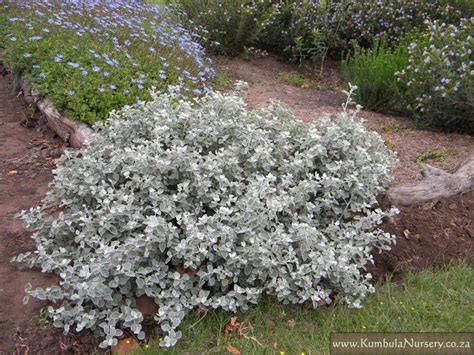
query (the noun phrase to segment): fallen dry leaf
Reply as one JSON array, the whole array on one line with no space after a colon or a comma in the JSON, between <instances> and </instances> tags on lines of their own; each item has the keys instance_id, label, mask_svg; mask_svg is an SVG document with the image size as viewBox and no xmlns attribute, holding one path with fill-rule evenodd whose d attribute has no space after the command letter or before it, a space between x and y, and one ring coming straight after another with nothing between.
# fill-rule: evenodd
<instances>
[{"instance_id":1,"label":"fallen dry leaf","mask_svg":"<svg viewBox=\"0 0 474 355\"><path fill-rule=\"evenodd\" d=\"M127 338L125 339L119 340L118 344L117 345L112 347L111 350L112 354L117 355L125 355L132 354L134 350L139 348L139 344L135 339L131 338Z\"/></svg>"},{"instance_id":2,"label":"fallen dry leaf","mask_svg":"<svg viewBox=\"0 0 474 355\"><path fill-rule=\"evenodd\" d=\"M209 309L204 306L205 305L199 304L198 305L196 309L196 311L197 315L202 316L208 315L207 314L209 310Z\"/></svg>"},{"instance_id":3,"label":"fallen dry leaf","mask_svg":"<svg viewBox=\"0 0 474 355\"><path fill-rule=\"evenodd\" d=\"M288 324L292 329L295 325L295 320L291 319L287 321Z\"/></svg>"},{"instance_id":4,"label":"fallen dry leaf","mask_svg":"<svg viewBox=\"0 0 474 355\"><path fill-rule=\"evenodd\" d=\"M51 167L54 167L56 165L57 159L51 158L53 157L49 157L47 158L46 159L47 165Z\"/></svg>"},{"instance_id":5,"label":"fallen dry leaf","mask_svg":"<svg viewBox=\"0 0 474 355\"><path fill-rule=\"evenodd\" d=\"M229 344L226 347L226 349L229 353L234 354L241 354L240 350Z\"/></svg>"},{"instance_id":6,"label":"fallen dry leaf","mask_svg":"<svg viewBox=\"0 0 474 355\"><path fill-rule=\"evenodd\" d=\"M403 232L404 237L409 240L411 235L410 231L407 229L406 228Z\"/></svg>"},{"instance_id":7,"label":"fallen dry leaf","mask_svg":"<svg viewBox=\"0 0 474 355\"><path fill-rule=\"evenodd\" d=\"M241 323L237 321L237 317L231 317L230 321L224 326L224 337L228 337L233 333L239 331L240 334L241 332L242 325Z\"/></svg>"},{"instance_id":8,"label":"fallen dry leaf","mask_svg":"<svg viewBox=\"0 0 474 355\"><path fill-rule=\"evenodd\" d=\"M11 170L7 172L7 175L12 176L17 175L18 173L18 171L16 170Z\"/></svg>"}]
</instances>

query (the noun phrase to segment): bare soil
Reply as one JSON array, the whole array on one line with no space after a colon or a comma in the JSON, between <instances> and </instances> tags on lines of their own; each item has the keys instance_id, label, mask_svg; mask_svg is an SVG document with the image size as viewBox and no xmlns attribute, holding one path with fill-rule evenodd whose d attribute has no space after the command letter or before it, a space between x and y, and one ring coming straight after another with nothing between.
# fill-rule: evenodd
<instances>
[{"instance_id":1,"label":"bare soil","mask_svg":"<svg viewBox=\"0 0 474 355\"><path fill-rule=\"evenodd\" d=\"M38 204L48 189L48 184L51 180L54 161L62 152L63 146L52 134L43 128L41 121L12 89L10 77L0 75L0 353L36 354L91 353L95 350L95 340L89 335L63 337L61 333L41 326L40 310L47 304L30 298L28 305L22 305L25 284L29 282L36 286L47 286L55 283L56 277L34 270L21 271L9 261L13 256L34 248L34 244L30 238L31 233L25 230L15 214ZM473 245L474 231L474 192L460 196L404 209L391 223L386 223L381 227L397 236L397 243L391 251L375 256L375 265L371 270L379 280L388 273L399 273L411 270L418 271L428 267L438 267L460 259L472 263L474 255ZM305 120L313 119L322 113L333 115L339 110L343 98L339 91L342 86L337 74L337 64L329 62L323 80L317 80L314 88L302 88L289 85L282 80L281 73L296 72L307 75L305 71L294 66L283 64L272 58L265 58L260 60L220 59L218 63L219 70L228 70L232 78L246 80L250 85L250 91L247 99L250 107L255 107L272 98L279 99L291 105L299 117ZM420 179L420 169L415 159L419 153L436 148L446 152L446 161L430 163L449 171L454 170L457 163L474 152L474 140L471 136L416 130L408 118L383 115L364 111L360 115L366 119L367 127L379 131L384 138L392 140L398 151L400 161L394 172L394 185Z\"/></svg>"},{"instance_id":2,"label":"bare soil","mask_svg":"<svg viewBox=\"0 0 474 355\"><path fill-rule=\"evenodd\" d=\"M34 286L49 286L55 284L56 278L52 275L42 273L38 270L29 270L21 271L9 260L20 253L34 249L34 242L30 238L31 233L24 229L22 223L14 216L21 211L37 205L48 190L48 185L52 178L51 170L57 157L61 154L62 146L49 131L44 129L32 110L26 107L21 97L18 97L11 87L11 78L0 74L0 354L60 354L72 349L75 341L74 337L64 338L61 334L46 328L42 330L40 311L47 303L30 298L28 305L23 304L25 284L30 283Z\"/></svg>"}]
</instances>

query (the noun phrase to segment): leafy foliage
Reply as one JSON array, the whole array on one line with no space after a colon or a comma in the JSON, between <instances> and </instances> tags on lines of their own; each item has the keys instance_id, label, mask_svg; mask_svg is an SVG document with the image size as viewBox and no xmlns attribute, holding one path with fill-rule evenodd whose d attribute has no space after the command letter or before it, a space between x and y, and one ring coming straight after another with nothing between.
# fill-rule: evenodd
<instances>
[{"instance_id":1,"label":"leafy foliage","mask_svg":"<svg viewBox=\"0 0 474 355\"><path fill-rule=\"evenodd\" d=\"M171 0L171 2L181 15L181 18L188 24L188 28L199 28L207 39L209 47L219 54L232 55L240 54L247 47L251 47L257 40L256 26L259 21L258 18L270 4L271 0L256 1L250 0Z\"/></svg>"},{"instance_id":2,"label":"leafy foliage","mask_svg":"<svg viewBox=\"0 0 474 355\"><path fill-rule=\"evenodd\" d=\"M373 44L382 39L386 40L388 44L396 44L405 37L405 35L414 30L421 31L426 28L426 21L429 20L441 19L448 23L457 21L461 14L443 0L355 0L342 0L343 5L341 10L334 13L335 17L333 23L339 28L335 32L340 44L347 47L340 47L341 51L351 47L352 42L364 47L371 47Z\"/></svg>"},{"instance_id":3,"label":"leafy foliage","mask_svg":"<svg viewBox=\"0 0 474 355\"><path fill-rule=\"evenodd\" d=\"M50 191L41 205L21 214L27 226L35 231L36 251L15 257L20 264L59 274L59 286L26 290L30 296L61 303L60 307L48 309L54 325L66 331L88 329L105 338L101 346L113 345L126 327L142 339L144 334L141 328L143 317L136 305L136 298L144 294L152 298L160 308L155 318L166 335L161 346L173 346L181 335L177 328L190 310L199 305L229 311L245 310L264 294L271 295L286 304L332 302L332 297L356 307L373 288L364 268L371 261L374 250L388 248L394 237L376 228L382 218L395 212L378 210L376 197L389 183L389 173L394 159L377 133L367 131L359 121L345 111L335 120L323 117L309 124L297 121L289 111L276 103L258 110L248 111L242 98L233 94L213 93L193 102L177 101L170 95L152 95L153 100L140 108L127 107L111 115L107 124L97 124L94 140L81 151L68 151L59 161Z\"/></svg>"},{"instance_id":4,"label":"leafy foliage","mask_svg":"<svg viewBox=\"0 0 474 355\"><path fill-rule=\"evenodd\" d=\"M463 17L470 17L474 16L474 2L470 0L447 0L447 3L459 11Z\"/></svg>"},{"instance_id":5,"label":"leafy foliage","mask_svg":"<svg viewBox=\"0 0 474 355\"><path fill-rule=\"evenodd\" d=\"M395 73L404 69L408 64L408 50L404 42L391 50L383 40L375 45L373 49L366 49L356 46L352 55L342 62L342 69L345 79L356 85L358 89L355 96L357 102L367 108L374 111L386 111L392 108L399 100L399 85Z\"/></svg>"},{"instance_id":6,"label":"leafy foliage","mask_svg":"<svg viewBox=\"0 0 474 355\"><path fill-rule=\"evenodd\" d=\"M435 21L429 27L423 39L411 43L409 49L409 61L408 66L397 74L398 79L402 85L402 96L406 103L409 111L416 119L419 126L428 126L439 127L449 130L462 130L474 132L474 39L472 35L474 31L474 17L469 19L463 19L458 26Z\"/></svg>"},{"instance_id":7,"label":"leafy foliage","mask_svg":"<svg viewBox=\"0 0 474 355\"><path fill-rule=\"evenodd\" d=\"M179 96L193 96L202 94L208 89L207 84L214 76L211 64L195 35L180 27L175 15L165 7L143 5L136 1L128 0L106 1L41 1L2 2L0 13L0 46L5 47L2 60L9 65L20 75L29 81L59 109L72 118L89 123L105 119L110 111L128 104L140 104L149 97L149 89L165 90L170 85L175 85L175 94Z\"/></svg>"},{"instance_id":8,"label":"leafy foliage","mask_svg":"<svg viewBox=\"0 0 474 355\"><path fill-rule=\"evenodd\" d=\"M338 56L348 53L356 45L366 48L372 47L375 43L383 39L391 46L397 44L408 33L415 29L423 31L426 27L425 20L441 19L449 23L458 21L462 14L457 8L448 4L446 0L322 0L227 0L223 1L211 0L173 0L172 2L185 16L191 29L198 25L206 29L213 40L220 43L219 53L236 54L241 52L245 46L257 46L281 55L289 59L310 62L323 60L327 54Z\"/></svg>"}]
</instances>

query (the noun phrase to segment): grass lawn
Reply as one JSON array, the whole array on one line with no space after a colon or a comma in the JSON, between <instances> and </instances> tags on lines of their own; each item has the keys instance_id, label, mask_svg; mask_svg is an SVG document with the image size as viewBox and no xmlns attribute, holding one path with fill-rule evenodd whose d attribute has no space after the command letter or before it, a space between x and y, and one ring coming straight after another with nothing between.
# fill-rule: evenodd
<instances>
[{"instance_id":1,"label":"grass lawn","mask_svg":"<svg viewBox=\"0 0 474 355\"><path fill-rule=\"evenodd\" d=\"M418 274L406 274L401 282L387 282L377 288L377 292L366 300L362 309L350 309L342 305L314 310L310 307L281 305L272 300L264 299L258 306L246 313L237 315L237 321L241 327L228 337L224 337L224 328L233 315L220 311L211 311L205 316L194 314L188 317L180 328L183 332L183 337L174 348L167 350L159 349L156 343L140 350L139 354L154 354L158 353L177 354L230 353L225 349L229 345L240 350L242 354L303 354L329 353L329 336L331 332L392 332L428 332L432 331L449 332L474 331L474 320L472 309L474 302L474 272L472 266L458 265L435 271L428 271Z\"/></svg>"}]
</instances>

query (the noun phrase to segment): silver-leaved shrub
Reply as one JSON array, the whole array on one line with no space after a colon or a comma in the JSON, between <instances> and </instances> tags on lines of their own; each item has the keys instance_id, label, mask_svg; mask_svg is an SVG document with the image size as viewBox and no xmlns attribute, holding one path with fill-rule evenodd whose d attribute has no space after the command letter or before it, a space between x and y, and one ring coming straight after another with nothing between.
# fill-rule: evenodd
<instances>
[{"instance_id":1,"label":"silver-leaved shrub","mask_svg":"<svg viewBox=\"0 0 474 355\"><path fill-rule=\"evenodd\" d=\"M58 274L59 286L37 289L27 288L27 295L59 303L59 307L48 307L54 326L77 331L89 329L104 339L100 346L113 346L126 327L142 339L145 335L141 326L143 318L135 299L144 294L154 299L159 308L155 318L165 335L162 346L173 346L182 334L177 329L188 312L198 305L235 312L257 303L262 294L270 295L286 304L331 302L334 297L356 307L373 288L370 283L371 276L364 271L375 250L388 249L394 237L376 228L384 217L394 212L378 210L376 197L389 183L389 173L394 159L377 133L367 131L355 116L344 110L335 121L323 116L309 124L297 121L287 109L274 102L259 110L248 110L243 99L235 94L213 93L194 102L178 101L169 95L153 95L153 100L140 109L128 107L112 114L108 124L97 124L95 139L81 151L67 151L58 163L51 189L41 205L21 214L27 226L34 231L36 250L14 258L22 265Z\"/></svg>"}]
</instances>

